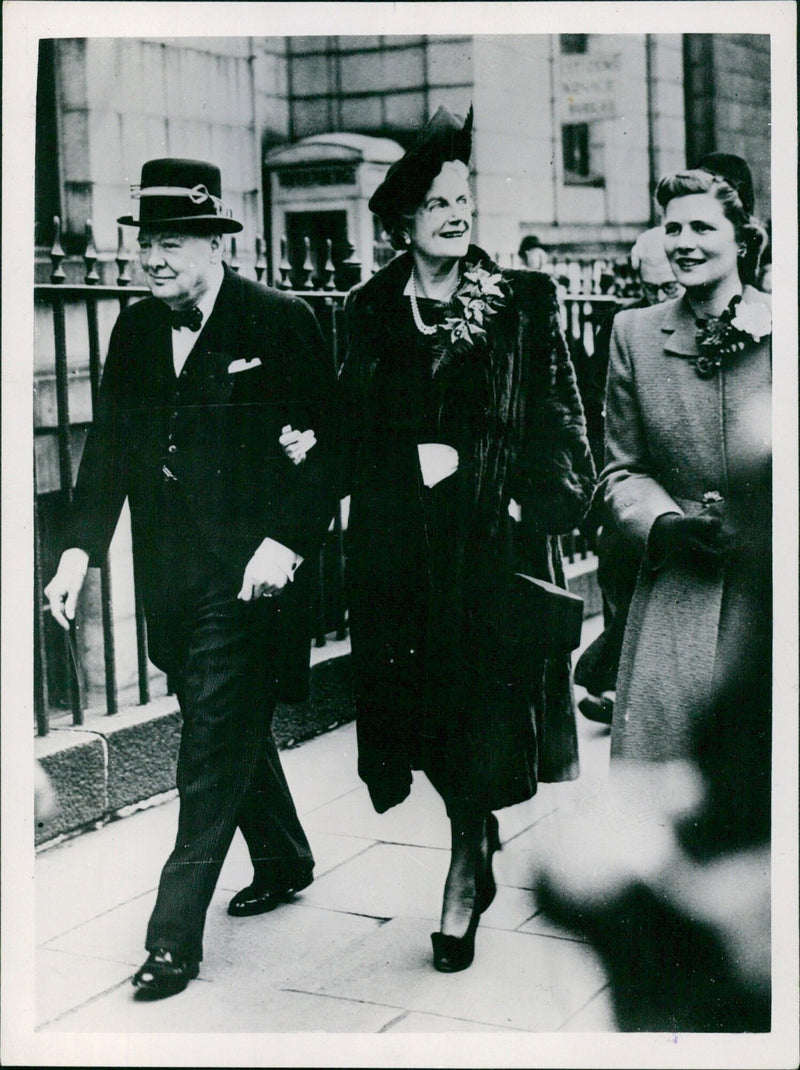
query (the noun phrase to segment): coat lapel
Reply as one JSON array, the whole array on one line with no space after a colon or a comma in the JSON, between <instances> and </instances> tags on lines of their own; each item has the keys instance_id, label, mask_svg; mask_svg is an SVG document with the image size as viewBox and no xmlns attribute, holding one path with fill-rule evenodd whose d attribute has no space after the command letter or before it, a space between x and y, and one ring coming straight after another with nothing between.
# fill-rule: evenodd
<instances>
[{"instance_id":1,"label":"coat lapel","mask_svg":"<svg viewBox=\"0 0 800 1070\"><path fill-rule=\"evenodd\" d=\"M697 327L694 315L684 296L671 303L667 308L661 326L661 330L664 336L664 347L666 352L682 356L695 357L699 355L696 338L697 332Z\"/></svg>"},{"instance_id":2,"label":"coat lapel","mask_svg":"<svg viewBox=\"0 0 800 1070\"><path fill-rule=\"evenodd\" d=\"M237 314L238 298L236 278L226 266L224 279L211 314L186 362L183 374L206 404L222 405L228 402L236 377L228 372L228 367L238 354L239 347L237 343L239 318Z\"/></svg>"}]
</instances>

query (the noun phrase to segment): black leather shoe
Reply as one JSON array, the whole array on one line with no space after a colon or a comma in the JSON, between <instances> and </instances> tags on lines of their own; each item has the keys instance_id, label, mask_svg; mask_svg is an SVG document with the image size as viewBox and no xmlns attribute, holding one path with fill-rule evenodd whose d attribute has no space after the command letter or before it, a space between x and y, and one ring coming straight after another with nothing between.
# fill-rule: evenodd
<instances>
[{"instance_id":1,"label":"black leather shoe","mask_svg":"<svg viewBox=\"0 0 800 1070\"><path fill-rule=\"evenodd\" d=\"M578 706L584 717L593 722L609 726L612 724L614 703L612 699L608 697L609 692L600 697L589 694L579 702Z\"/></svg>"},{"instance_id":2,"label":"black leather shoe","mask_svg":"<svg viewBox=\"0 0 800 1070\"><path fill-rule=\"evenodd\" d=\"M456 937L437 932L431 934L433 950L433 965L437 971L446 973L459 972L466 969L472 964L474 957L475 936L481 914L476 897L476 900L467 930L463 937Z\"/></svg>"},{"instance_id":3,"label":"black leather shoe","mask_svg":"<svg viewBox=\"0 0 800 1070\"><path fill-rule=\"evenodd\" d=\"M259 882L255 882L237 893L229 903L227 914L236 917L247 917L271 911L292 897L292 895L308 887L313 882L313 870L307 870L289 882L277 887L268 887Z\"/></svg>"},{"instance_id":4,"label":"black leather shoe","mask_svg":"<svg viewBox=\"0 0 800 1070\"><path fill-rule=\"evenodd\" d=\"M183 958L165 949L158 948L150 952L148 958L132 979L132 983L136 989L135 998L139 1000L156 1000L168 997L184 990L190 981L199 975L199 961Z\"/></svg>"}]
</instances>

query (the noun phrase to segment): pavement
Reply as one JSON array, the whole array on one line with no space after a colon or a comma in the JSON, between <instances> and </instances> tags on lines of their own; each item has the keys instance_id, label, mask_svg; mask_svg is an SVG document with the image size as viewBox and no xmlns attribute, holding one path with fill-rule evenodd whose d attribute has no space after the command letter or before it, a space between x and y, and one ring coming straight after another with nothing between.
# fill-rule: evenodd
<instances>
[{"instance_id":1,"label":"pavement","mask_svg":"<svg viewBox=\"0 0 800 1070\"><path fill-rule=\"evenodd\" d=\"M571 815L584 810L608 772L609 731L578 716L582 777L571 783L542 785L533 800L498 812L503 849L494 860L499 894L480 922L473 967L457 975L442 975L432 969L430 932L438 928L442 891L449 860L449 826L441 800L419 772L408 800L382 816L375 813L357 773L355 726L351 723L282 753L283 766L316 859L315 883L284 906L259 918L233 919L225 913L229 898L252 878L244 841L237 832L208 912L201 974L183 993L155 1004L135 1002L130 978L144 959L143 939L161 868L174 842L178 803L172 792L100 828L39 852L36 858L36 1031L45 1034L138 1034L336 1033L340 1034L523 1033L606 1033L616 1031L607 979L597 956L585 942L542 917L531 888L536 860L549 845L559 842ZM584 646L600 632L600 617L585 621Z\"/></svg>"}]
</instances>

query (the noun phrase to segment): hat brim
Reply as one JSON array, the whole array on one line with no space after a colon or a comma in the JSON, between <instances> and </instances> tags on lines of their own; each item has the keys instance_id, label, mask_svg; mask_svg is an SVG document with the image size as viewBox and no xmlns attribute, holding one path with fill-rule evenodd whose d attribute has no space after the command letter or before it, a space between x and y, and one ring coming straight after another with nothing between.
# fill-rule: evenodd
<instances>
[{"instance_id":1,"label":"hat brim","mask_svg":"<svg viewBox=\"0 0 800 1070\"><path fill-rule=\"evenodd\" d=\"M135 220L131 215L118 217L117 223L137 228L143 226L153 229L168 229L173 228L188 232L193 230L203 234L210 233L237 233L243 230L242 224L235 220L228 218L210 214L206 215L183 216L145 221Z\"/></svg>"},{"instance_id":2,"label":"hat brim","mask_svg":"<svg viewBox=\"0 0 800 1070\"><path fill-rule=\"evenodd\" d=\"M445 107L441 106L421 131L418 141L398 160L393 163L367 205L383 222L406 212L413 212L421 203L434 180L446 162L459 161L468 167L471 153L473 113L471 105L464 121L452 114Z\"/></svg>"}]
</instances>

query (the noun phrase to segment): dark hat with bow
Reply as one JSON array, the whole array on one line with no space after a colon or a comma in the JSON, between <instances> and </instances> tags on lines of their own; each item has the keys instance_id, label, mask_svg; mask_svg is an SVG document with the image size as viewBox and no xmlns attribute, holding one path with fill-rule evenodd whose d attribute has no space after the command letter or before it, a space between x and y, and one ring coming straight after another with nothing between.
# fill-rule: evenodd
<instances>
[{"instance_id":1,"label":"dark hat with bow","mask_svg":"<svg viewBox=\"0 0 800 1070\"><path fill-rule=\"evenodd\" d=\"M749 167L745 160L737 155L718 152L713 152L704 155L697 165L697 170L703 170L722 179L736 191L747 214L752 216L755 206L755 201L752 175Z\"/></svg>"},{"instance_id":2,"label":"dark hat with bow","mask_svg":"<svg viewBox=\"0 0 800 1070\"><path fill-rule=\"evenodd\" d=\"M140 201L139 220L127 215L116 220L124 225L154 228L166 228L203 234L218 233L234 233L242 230L242 224L233 219L231 210L225 207L221 199L221 173L218 167L205 161L173 158L161 158L146 162L142 168L140 185L131 187L133 197Z\"/></svg>"},{"instance_id":3,"label":"dark hat with bow","mask_svg":"<svg viewBox=\"0 0 800 1070\"><path fill-rule=\"evenodd\" d=\"M384 180L369 200L369 209L383 220L417 209L445 162L456 160L468 164L471 152L473 113L471 105L465 120L441 105L419 134L416 142L404 155L390 167Z\"/></svg>"}]
</instances>

